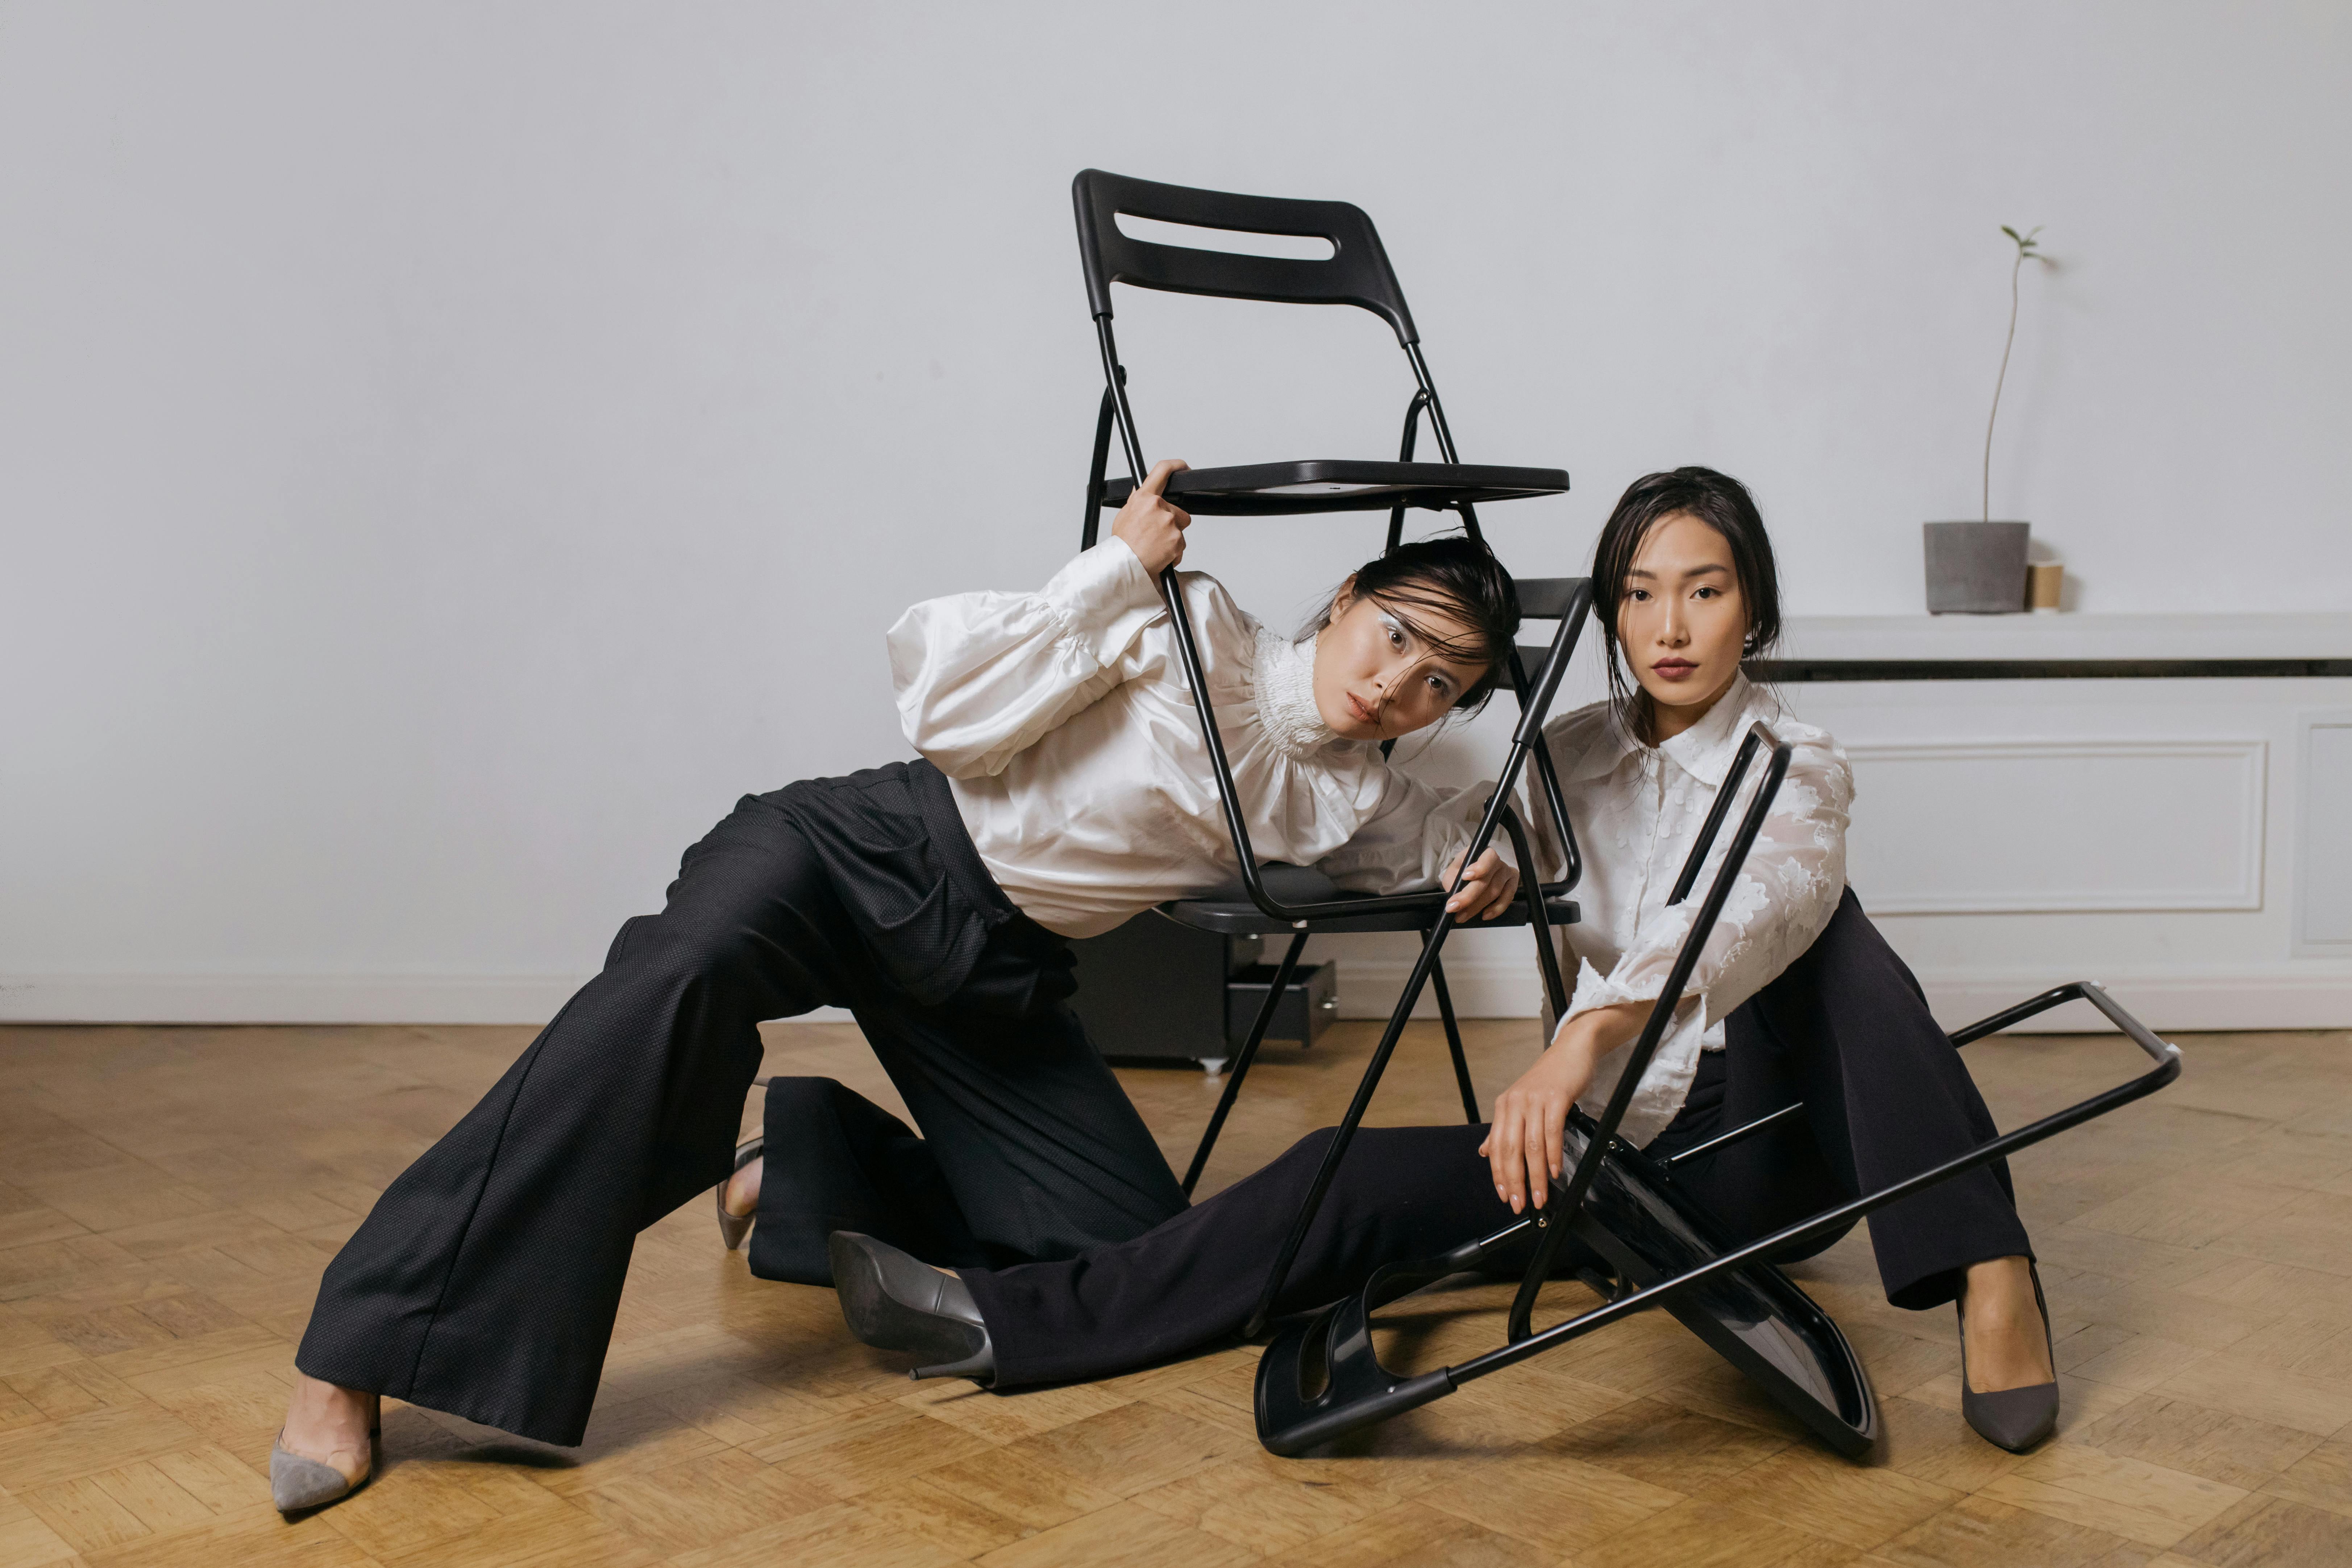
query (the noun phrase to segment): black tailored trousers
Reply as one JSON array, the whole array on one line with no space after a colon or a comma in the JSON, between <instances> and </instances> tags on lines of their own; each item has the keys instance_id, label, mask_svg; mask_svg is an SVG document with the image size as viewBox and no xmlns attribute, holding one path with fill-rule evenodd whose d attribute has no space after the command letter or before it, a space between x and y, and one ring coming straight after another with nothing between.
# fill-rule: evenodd
<instances>
[{"instance_id":1,"label":"black tailored trousers","mask_svg":"<svg viewBox=\"0 0 2352 1568\"><path fill-rule=\"evenodd\" d=\"M762 1056L757 1024L828 1005L849 1007L922 1129L919 1157L894 1164L886 1144L859 1149L919 1201L950 1263L996 1266L1069 1256L1137 1237L1184 1207L1185 1197L1148 1131L1067 1005L1073 962L1066 942L1020 916L984 872L937 770L915 763L746 798L684 858L662 912L625 923L601 973L574 996L485 1098L394 1183L328 1269L296 1363L310 1376L405 1400L557 1445L583 1440L637 1231L726 1179L744 1099ZM766 1178L753 1261L775 1276L824 1283L823 1215L789 1213L790 1181ZM771 1157L788 1171L846 1151L771 1122Z\"/></svg>"},{"instance_id":2,"label":"black tailored trousers","mask_svg":"<svg viewBox=\"0 0 2352 1568\"><path fill-rule=\"evenodd\" d=\"M1717 1217L1734 1240L1748 1240L1962 1153L1996 1135L1990 1116L1913 978L1848 893L1813 948L1727 1019L1726 1049L1706 1055L1684 1110L1648 1149L1669 1155L1800 1100L1805 1115L1676 1169L1675 1181ZM961 1269L992 1335L1001 1387L1108 1376L1229 1339L1243 1327L1332 1135L1328 1129L1304 1140L1267 1167L1139 1237L1060 1259L995 1269ZM1479 1127L1360 1129L1293 1267L1278 1310L1305 1310L1354 1290L1381 1264L1433 1255L1505 1226L1515 1217L1496 1194ZM1997 1163L1951 1180L1872 1215L1869 1228L1888 1300L1915 1310L1950 1301L1969 1264L2032 1251L2013 1205L2006 1168Z\"/></svg>"}]
</instances>

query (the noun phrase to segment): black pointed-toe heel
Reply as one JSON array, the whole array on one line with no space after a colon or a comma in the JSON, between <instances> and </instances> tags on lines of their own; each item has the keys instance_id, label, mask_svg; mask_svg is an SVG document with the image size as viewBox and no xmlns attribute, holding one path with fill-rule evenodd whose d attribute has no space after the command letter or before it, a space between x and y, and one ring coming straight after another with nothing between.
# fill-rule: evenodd
<instances>
[{"instance_id":1,"label":"black pointed-toe heel","mask_svg":"<svg viewBox=\"0 0 2352 1568\"><path fill-rule=\"evenodd\" d=\"M725 1247L730 1252L738 1250L756 1222L756 1213L737 1217L727 1210L726 1202L729 1182L721 1182L716 1189L719 1226ZM763 1157L764 1136L747 1141L737 1148L730 1174L739 1172L752 1161Z\"/></svg>"},{"instance_id":2,"label":"black pointed-toe heel","mask_svg":"<svg viewBox=\"0 0 2352 1568\"><path fill-rule=\"evenodd\" d=\"M879 1348L909 1352L928 1362L910 1370L910 1378L963 1376L988 1387L995 1375L992 1342L968 1288L959 1276L941 1272L891 1246L859 1233L838 1231L829 1237L828 1250L835 1285L847 1326L861 1342Z\"/></svg>"},{"instance_id":3,"label":"black pointed-toe heel","mask_svg":"<svg viewBox=\"0 0 2352 1568\"><path fill-rule=\"evenodd\" d=\"M1961 1411L1968 1424L1985 1439L2011 1452L2023 1453L2045 1440L2054 1430L2060 1405L2059 1384L2055 1382L1988 1393L1973 1392L1968 1379L1964 1311L1956 1300L1956 1313L1961 1317ZM2045 1343L2054 1370L2054 1347L2051 1334L2049 1314L2036 1268L2028 1264L2045 1331Z\"/></svg>"}]
</instances>

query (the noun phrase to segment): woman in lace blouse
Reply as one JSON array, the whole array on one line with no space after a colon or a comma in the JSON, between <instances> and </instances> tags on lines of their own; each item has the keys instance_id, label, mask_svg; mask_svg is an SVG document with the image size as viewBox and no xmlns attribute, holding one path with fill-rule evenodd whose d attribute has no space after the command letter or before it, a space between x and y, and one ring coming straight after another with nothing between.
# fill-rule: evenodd
<instances>
[{"instance_id":1,"label":"woman in lace blouse","mask_svg":"<svg viewBox=\"0 0 2352 1568\"><path fill-rule=\"evenodd\" d=\"M1562 1130L1571 1103L1599 1113L1686 936L1699 901L1664 902L1744 731L1760 717L1794 747L1790 768L1621 1129L1627 1142L1668 1156L1801 1099L1805 1116L1676 1167L1676 1179L1740 1237L1754 1237L1956 1156L1995 1134L1990 1116L1909 973L1869 923L1843 876L1851 771L1832 738L1791 718L1740 669L1779 634L1778 576L1760 516L1738 481L1701 468L1643 479L1615 508L1595 550L1596 617L1607 639L1612 699L1555 721L1546 731L1587 863L1578 894L1584 920L1561 935L1577 973L1572 1002L1538 1061L1497 1099L1490 1126L1361 1130L1319 1212L1279 1306L1298 1310L1357 1288L1380 1263L1446 1250L1543 1203L1562 1171ZM1271 1166L1139 1238L1062 1262L945 1276L861 1237L835 1237L835 1269L850 1326L870 1342L907 1349L999 1385L1104 1375L1213 1341L1243 1324L1329 1135L1307 1138ZM2048 1435L2057 1405L2043 1311L2005 1168L1997 1164L1940 1184L1871 1215L1871 1236L1889 1301L1917 1310L1960 1300L1964 1414L1992 1442L2022 1449ZM1725 834L1698 883L1704 888L1729 847Z\"/></svg>"},{"instance_id":2,"label":"woman in lace blouse","mask_svg":"<svg viewBox=\"0 0 2352 1568\"><path fill-rule=\"evenodd\" d=\"M625 922L604 964L476 1108L395 1181L328 1269L299 1353L297 1392L272 1458L273 1495L289 1510L334 1501L369 1475L378 1397L387 1394L562 1446L582 1441L637 1231L713 1186L728 1246L751 1232L753 1273L826 1284L826 1235L845 1226L894 1236L944 1263L1000 1264L1063 1258L1140 1236L1186 1205L1157 1145L1067 1005L1074 960L1066 942L1238 873L1160 586L1163 572L1186 597L1255 847L1269 858L1319 866L1341 888L1391 893L1450 879L1471 835L1445 795L1387 766L1380 744L1479 703L1492 688L1519 618L1509 579L1483 547L1459 537L1405 546L1352 575L1308 638L1271 635L1204 575L1174 573L1189 519L1161 495L1174 463L1161 463L1119 513L1111 533L1034 594L969 594L915 605L887 637L902 729L921 760L749 797L685 856L662 912ZM761 1050L757 1024L828 1005L850 1007L922 1129L922 1138L830 1079L782 1079L768 1098L765 1137L729 1155ZM1499 911L1517 874L1490 850L1447 905L1465 920ZM771 1148L790 1173L762 1180Z\"/></svg>"}]
</instances>

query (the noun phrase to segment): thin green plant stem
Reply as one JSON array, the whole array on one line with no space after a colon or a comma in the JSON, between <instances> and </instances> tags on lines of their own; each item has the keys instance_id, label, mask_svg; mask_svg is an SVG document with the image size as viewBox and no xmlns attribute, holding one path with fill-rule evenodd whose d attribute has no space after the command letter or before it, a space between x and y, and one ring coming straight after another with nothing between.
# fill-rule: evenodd
<instances>
[{"instance_id":1,"label":"thin green plant stem","mask_svg":"<svg viewBox=\"0 0 2352 1568\"><path fill-rule=\"evenodd\" d=\"M1988 424L1982 470L1981 521L1990 521L1990 474L1994 426L1997 418L1999 404L2012 348L2019 309L2019 279L2025 254L2021 250L2012 267L2012 291L2011 312Z\"/></svg>"},{"instance_id":2,"label":"thin green plant stem","mask_svg":"<svg viewBox=\"0 0 2352 1568\"><path fill-rule=\"evenodd\" d=\"M2018 253L2012 267L2011 291L2011 311L1988 423L1983 462L1980 520L1990 521L1990 472L1995 422L2013 344L2019 311L2020 276L2024 259L2036 255L2034 236L2039 234L2039 226L2022 235L2004 225L2001 231L2015 242Z\"/></svg>"}]
</instances>

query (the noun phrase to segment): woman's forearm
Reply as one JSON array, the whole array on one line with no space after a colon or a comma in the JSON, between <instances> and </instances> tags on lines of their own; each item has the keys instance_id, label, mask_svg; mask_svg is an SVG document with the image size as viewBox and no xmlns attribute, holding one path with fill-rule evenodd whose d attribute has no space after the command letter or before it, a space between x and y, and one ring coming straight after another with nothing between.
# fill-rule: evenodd
<instances>
[{"instance_id":1,"label":"woman's forearm","mask_svg":"<svg viewBox=\"0 0 2352 1568\"><path fill-rule=\"evenodd\" d=\"M1551 1049L1571 1045L1590 1064L1639 1036L1655 1003L1639 999L1592 1008L1564 1020L1556 1030Z\"/></svg>"}]
</instances>

